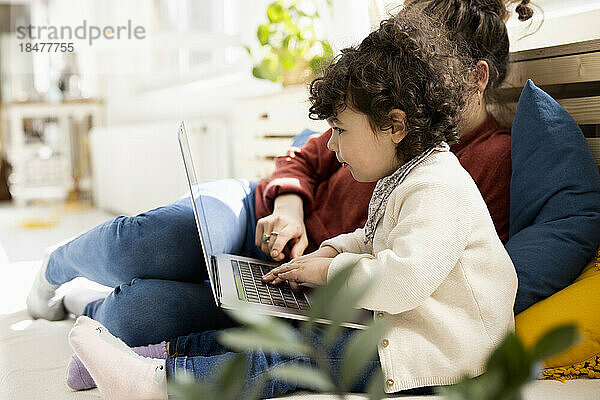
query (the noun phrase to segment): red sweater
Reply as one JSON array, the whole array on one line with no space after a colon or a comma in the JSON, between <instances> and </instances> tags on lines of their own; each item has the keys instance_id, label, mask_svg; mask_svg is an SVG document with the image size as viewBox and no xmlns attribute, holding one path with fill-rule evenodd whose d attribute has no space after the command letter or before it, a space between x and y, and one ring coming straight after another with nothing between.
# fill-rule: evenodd
<instances>
[{"instance_id":1,"label":"red sweater","mask_svg":"<svg viewBox=\"0 0 600 400\"><path fill-rule=\"evenodd\" d=\"M306 253L316 250L322 241L364 226L369 202L376 183L361 183L354 180L350 172L337 161L334 152L328 150L326 146L331 134L331 129L322 134L312 136L302 148L292 147L283 155L276 158L276 168L270 180L261 180L256 188L255 197L255 208L257 220L273 212L274 198L285 193L297 193L303 198L306 229L309 243ZM490 116L482 124L461 139L461 142L451 147L462 165L471 175L479 188L488 207L498 233L503 242L508 239L509 188L511 171L510 146L510 137L507 130L499 126L494 117Z\"/></svg>"}]
</instances>

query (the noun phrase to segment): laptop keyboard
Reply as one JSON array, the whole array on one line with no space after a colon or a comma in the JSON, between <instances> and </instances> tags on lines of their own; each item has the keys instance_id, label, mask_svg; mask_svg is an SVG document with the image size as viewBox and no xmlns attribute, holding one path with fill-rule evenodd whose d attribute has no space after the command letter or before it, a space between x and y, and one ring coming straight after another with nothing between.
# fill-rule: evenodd
<instances>
[{"instance_id":1,"label":"laptop keyboard","mask_svg":"<svg viewBox=\"0 0 600 400\"><path fill-rule=\"evenodd\" d=\"M247 300L252 303L267 304L294 309L306 310L310 307L308 302L304 293L297 293L291 290L288 284L273 285L264 283L261 278L265 274L271 270L272 266L259 264L238 260L231 260L234 270L238 264L241 277L241 281Z\"/></svg>"}]
</instances>

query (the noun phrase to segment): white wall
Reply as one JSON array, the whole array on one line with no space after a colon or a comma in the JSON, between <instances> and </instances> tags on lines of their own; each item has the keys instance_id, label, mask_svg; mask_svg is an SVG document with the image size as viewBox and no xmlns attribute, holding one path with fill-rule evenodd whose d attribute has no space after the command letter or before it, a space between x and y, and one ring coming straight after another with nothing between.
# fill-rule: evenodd
<instances>
[{"instance_id":1,"label":"white wall","mask_svg":"<svg viewBox=\"0 0 600 400\"><path fill-rule=\"evenodd\" d=\"M600 38L600 0L537 0L533 2L536 7L532 21L520 22L513 13L507 25L511 44L511 51L517 51L541 47L545 47L587 40ZM538 32L532 33L538 28Z\"/></svg>"}]
</instances>

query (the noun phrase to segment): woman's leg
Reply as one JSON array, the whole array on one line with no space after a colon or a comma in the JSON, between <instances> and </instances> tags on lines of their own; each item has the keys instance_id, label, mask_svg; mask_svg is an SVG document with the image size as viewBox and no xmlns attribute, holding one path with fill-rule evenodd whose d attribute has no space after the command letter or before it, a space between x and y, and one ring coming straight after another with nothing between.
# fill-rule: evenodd
<instances>
[{"instance_id":1,"label":"woman's leg","mask_svg":"<svg viewBox=\"0 0 600 400\"><path fill-rule=\"evenodd\" d=\"M66 313L61 299L52 299L58 286L80 276L107 286L114 287L137 276L173 277L179 279L199 282L203 280L205 268L197 267L202 260L190 199L184 198L174 203L131 217L121 216L106 222L68 241L48 249L27 299L28 310L33 317L53 320L65 318Z\"/></svg>"},{"instance_id":2,"label":"woman's leg","mask_svg":"<svg viewBox=\"0 0 600 400\"><path fill-rule=\"evenodd\" d=\"M166 279L193 282L199 282L207 278L191 202L188 196L170 205L162 207L131 217L118 217L83 234L52 252L48 264L46 276L51 284L62 284L78 276L82 276L104 285L113 287L136 278ZM197 194L201 196L215 252L238 252L243 246L246 236L248 213L246 206L246 197L253 197L250 183L240 180L229 179L205 182L199 185Z\"/></svg>"},{"instance_id":3,"label":"woman's leg","mask_svg":"<svg viewBox=\"0 0 600 400\"><path fill-rule=\"evenodd\" d=\"M134 277L195 281L200 282L203 278L201 273L204 269L200 267L202 260L190 198L184 198L174 203L130 217L120 216L104 223L80 235L71 241L53 251L48 262L46 276L51 284L64 284L76 277L82 276L104 285L114 287L124 282L130 282Z\"/></svg>"},{"instance_id":4,"label":"woman's leg","mask_svg":"<svg viewBox=\"0 0 600 400\"><path fill-rule=\"evenodd\" d=\"M201 249L191 202L187 197L172 204L131 217L119 217L103 224L79 236L51 252L40 271L28 299L28 308L35 317L54 319L61 318L49 318L48 300L53 296L56 286L77 277L82 276L104 285L113 287L136 278L145 278L199 282L208 278ZM248 232L255 228L253 192L255 185L245 181L229 179L202 183L198 187L196 201L201 196L211 234L214 252L246 252Z\"/></svg>"},{"instance_id":5,"label":"woman's leg","mask_svg":"<svg viewBox=\"0 0 600 400\"><path fill-rule=\"evenodd\" d=\"M88 304L84 311L84 315L99 321L114 334L130 346L139 346L151 343L156 343L193 332L198 332L235 326L235 324L221 308L217 307L209 284L150 279L134 279L129 283L120 285L104 299L100 299Z\"/></svg>"}]
</instances>

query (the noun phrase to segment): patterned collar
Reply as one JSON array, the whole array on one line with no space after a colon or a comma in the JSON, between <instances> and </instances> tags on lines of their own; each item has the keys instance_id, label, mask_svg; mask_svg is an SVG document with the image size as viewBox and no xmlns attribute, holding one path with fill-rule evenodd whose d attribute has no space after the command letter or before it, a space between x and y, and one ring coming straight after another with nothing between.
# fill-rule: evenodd
<instances>
[{"instance_id":1,"label":"patterned collar","mask_svg":"<svg viewBox=\"0 0 600 400\"><path fill-rule=\"evenodd\" d=\"M395 188L400 185L409 173L428 156L435 151L449 151L449 145L445 142L441 142L440 144L433 147L416 156L401 166L393 173L379 180L376 185L369 203L367 220L364 228L365 238L365 244L373 240L376 226L383 215L390 195Z\"/></svg>"}]
</instances>

